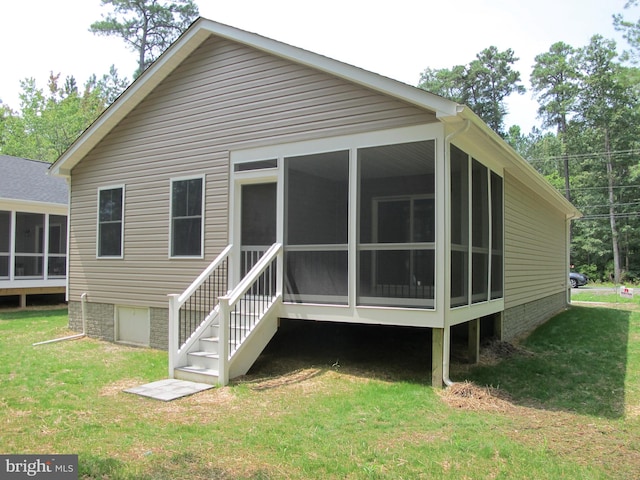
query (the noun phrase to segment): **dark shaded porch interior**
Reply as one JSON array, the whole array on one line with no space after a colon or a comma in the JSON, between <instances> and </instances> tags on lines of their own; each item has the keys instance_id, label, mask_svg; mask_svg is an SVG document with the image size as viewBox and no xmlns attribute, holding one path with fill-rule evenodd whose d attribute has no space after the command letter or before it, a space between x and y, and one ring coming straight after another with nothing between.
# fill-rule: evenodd
<instances>
[{"instance_id":1,"label":"dark shaded porch interior","mask_svg":"<svg viewBox=\"0 0 640 480\"><path fill-rule=\"evenodd\" d=\"M277 333L249 371L247 376L254 377L281 375L305 368L335 369L358 376L379 378L391 381L406 381L431 384L432 330L428 328L356 324L301 320L282 319ZM469 324L465 323L451 328L451 363L471 364L468 352ZM484 343L495 337L493 315L480 320L480 342Z\"/></svg>"}]
</instances>

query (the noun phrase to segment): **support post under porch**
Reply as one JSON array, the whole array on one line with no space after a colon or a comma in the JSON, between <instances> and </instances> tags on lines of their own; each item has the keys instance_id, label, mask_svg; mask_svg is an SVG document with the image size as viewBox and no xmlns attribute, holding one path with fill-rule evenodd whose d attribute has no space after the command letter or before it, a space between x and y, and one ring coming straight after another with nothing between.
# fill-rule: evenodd
<instances>
[{"instance_id":1,"label":"support post under porch","mask_svg":"<svg viewBox=\"0 0 640 480\"><path fill-rule=\"evenodd\" d=\"M433 387L442 388L443 384L443 364L444 342L444 328L432 328L432 375L431 379Z\"/></svg>"},{"instance_id":2,"label":"support post under porch","mask_svg":"<svg viewBox=\"0 0 640 480\"><path fill-rule=\"evenodd\" d=\"M468 357L469 363L473 364L477 364L479 362L480 350L480 319L476 318L468 322Z\"/></svg>"}]
</instances>

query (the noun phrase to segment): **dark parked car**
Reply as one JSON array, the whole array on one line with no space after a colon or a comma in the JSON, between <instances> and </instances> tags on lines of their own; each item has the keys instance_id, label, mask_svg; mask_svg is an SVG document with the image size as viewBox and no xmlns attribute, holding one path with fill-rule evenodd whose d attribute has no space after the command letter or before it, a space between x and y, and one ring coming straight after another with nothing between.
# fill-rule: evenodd
<instances>
[{"instance_id":1,"label":"dark parked car","mask_svg":"<svg viewBox=\"0 0 640 480\"><path fill-rule=\"evenodd\" d=\"M580 286L586 285L588 281L588 278L584 275L580 273L574 272L570 272L569 279L570 277L570 283L572 288L577 288Z\"/></svg>"}]
</instances>

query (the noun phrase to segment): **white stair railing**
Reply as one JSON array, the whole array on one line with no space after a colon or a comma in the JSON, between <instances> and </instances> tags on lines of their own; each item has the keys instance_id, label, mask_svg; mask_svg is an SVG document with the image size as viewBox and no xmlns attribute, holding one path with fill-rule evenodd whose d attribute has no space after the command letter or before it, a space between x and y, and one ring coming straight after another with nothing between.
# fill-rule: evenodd
<instances>
[{"instance_id":1,"label":"white stair railing","mask_svg":"<svg viewBox=\"0 0 640 480\"><path fill-rule=\"evenodd\" d=\"M218 311L219 299L228 293L229 254L233 248L230 244L220 254L192 283L182 294L169 294L169 336L168 341L169 363L169 376L173 379L175 367L181 366L190 345L198 340L198 333L207 327Z\"/></svg>"},{"instance_id":2,"label":"white stair railing","mask_svg":"<svg viewBox=\"0 0 640 480\"><path fill-rule=\"evenodd\" d=\"M220 384L227 385L229 378L229 365L235 352L250 335L252 331L272 305L282 296L280 285L282 285L282 244L275 243L266 251L242 280L228 295L219 298L219 365L218 380Z\"/></svg>"}]
</instances>

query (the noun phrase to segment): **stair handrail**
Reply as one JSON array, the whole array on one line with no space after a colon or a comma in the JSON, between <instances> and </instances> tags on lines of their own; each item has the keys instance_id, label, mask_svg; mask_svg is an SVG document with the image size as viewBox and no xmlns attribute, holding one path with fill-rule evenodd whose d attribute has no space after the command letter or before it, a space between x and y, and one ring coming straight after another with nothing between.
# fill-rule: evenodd
<instances>
[{"instance_id":1,"label":"stair handrail","mask_svg":"<svg viewBox=\"0 0 640 480\"><path fill-rule=\"evenodd\" d=\"M180 309L186 302L207 280L213 272L222 265L224 261L228 258L233 246L229 244L190 285L180 294L169 294L168 344L169 364L169 377L173 378L175 369L178 365L181 354L187 344L180 346L179 323ZM215 310L207 313L204 320L208 319ZM228 271L227 273L227 283L228 281Z\"/></svg>"},{"instance_id":2,"label":"stair handrail","mask_svg":"<svg viewBox=\"0 0 640 480\"><path fill-rule=\"evenodd\" d=\"M252 287L261 274L272 264L273 260L281 254L283 247L281 243L274 243L265 253L231 292L224 296L219 297L219 313L220 317L219 334L219 375L218 380L220 384L225 385L228 383L229 364L230 359L229 352L229 335L230 315L235 306L238 302ZM281 296L281 290L279 287L283 284L280 280L281 276L281 262L279 262L277 267L276 282L276 297Z\"/></svg>"},{"instance_id":3,"label":"stair handrail","mask_svg":"<svg viewBox=\"0 0 640 480\"><path fill-rule=\"evenodd\" d=\"M211 263L187 288L183 293L178 296L179 307L183 305L186 300L204 283L211 273L220 266L232 250L233 247L230 243Z\"/></svg>"}]
</instances>

